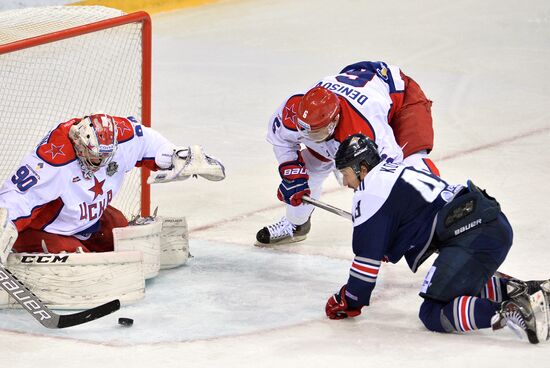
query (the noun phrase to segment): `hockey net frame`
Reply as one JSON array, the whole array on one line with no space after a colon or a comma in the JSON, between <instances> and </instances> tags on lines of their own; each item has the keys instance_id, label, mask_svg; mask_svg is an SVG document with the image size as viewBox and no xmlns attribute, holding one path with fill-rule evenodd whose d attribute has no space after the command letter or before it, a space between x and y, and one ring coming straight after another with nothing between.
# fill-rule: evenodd
<instances>
[{"instance_id":1,"label":"hockey net frame","mask_svg":"<svg viewBox=\"0 0 550 368\"><path fill-rule=\"evenodd\" d=\"M141 25L141 106L136 109L140 112L136 116L144 126L151 127L151 61L152 45L151 36L152 32L151 19L148 13L141 11L121 15L110 18L51 32L46 32L42 34L6 43L0 45L0 68L3 56L9 53L16 53L20 51L57 42L93 33L137 23ZM150 215L150 188L146 181L150 171L142 166L139 173L140 187L141 194L139 204L130 209L120 208L128 218L139 213L145 217ZM62 121L50 121L45 123L48 127L42 132L45 134ZM2 116L4 112L4 102L0 101L0 132L2 132ZM39 141L34 141L29 147L25 147L28 154ZM90 106L88 113L98 112L96 107ZM0 185L7 177L0 175ZM77 116L66 116L63 121L65 121ZM102 111L106 113L113 113L109 111ZM17 167L11 167L12 171ZM72 6L68 8L78 8Z\"/></svg>"}]
</instances>

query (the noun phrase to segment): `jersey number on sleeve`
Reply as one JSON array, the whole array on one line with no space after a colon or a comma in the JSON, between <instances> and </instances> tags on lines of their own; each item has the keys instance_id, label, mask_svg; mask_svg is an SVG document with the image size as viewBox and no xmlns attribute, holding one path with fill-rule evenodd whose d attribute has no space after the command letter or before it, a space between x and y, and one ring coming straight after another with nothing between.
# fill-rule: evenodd
<instances>
[{"instance_id":1,"label":"jersey number on sleeve","mask_svg":"<svg viewBox=\"0 0 550 368\"><path fill-rule=\"evenodd\" d=\"M365 70L352 70L345 73L345 75L342 74L337 76L335 79L342 83L344 83L356 87L363 87L373 78L375 74L373 72Z\"/></svg>"},{"instance_id":2,"label":"jersey number on sleeve","mask_svg":"<svg viewBox=\"0 0 550 368\"><path fill-rule=\"evenodd\" d=\"M29 175L30 173L29 169L25 166L21 166L16 172L14 176L13 175L11 179L12 183L16 185L19 190L23 192L29 189L33 186L38 182L37 178L33 175Z\"/></svg>"},{"instance_id":3,"label":"jersey number on sleeve","mask_svg":"<svg viewBox=\"0 0 550 368\"><path fill-rule=\"evenodd\" d=\"M422 196L427 202L433 202L441 192L447 186L444 182L421 172L408 169L404 169L402 176L403 181L404 180L416 189Z\"/></svg>"}]
</instances>

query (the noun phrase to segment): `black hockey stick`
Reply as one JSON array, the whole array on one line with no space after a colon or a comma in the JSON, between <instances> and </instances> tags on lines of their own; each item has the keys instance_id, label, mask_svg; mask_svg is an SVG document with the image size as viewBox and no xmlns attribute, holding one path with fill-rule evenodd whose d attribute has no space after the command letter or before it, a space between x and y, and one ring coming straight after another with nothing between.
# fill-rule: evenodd
<instances>
[{"instance_id":1,"label":"black hockey stick","mask_svg":"<svg viewBox=\"0 0 550 368\"><path fill-rule=\"evenodd\" d=\"M303 202L305 202L340 216L349 220L352 220L352 215L348 212L341 209L325 203L314 199L308 196L303 196L302 198Z\"/></svg>"},{"instance_id":2,"label":"black hockey stick","mask_svg":"<svg viewBox=\"0 0 550 368\"><path fill-rule=\"evenodd\" d=\"M0 263L0 286L15 300L40 323L47 328L65 328L85 323L102 317L112 313L120 308L120 301L117 299L90 309L75 313L64 315L60 315L53 312L33 293L7 269Z\"/></svg>"}]
</instances>

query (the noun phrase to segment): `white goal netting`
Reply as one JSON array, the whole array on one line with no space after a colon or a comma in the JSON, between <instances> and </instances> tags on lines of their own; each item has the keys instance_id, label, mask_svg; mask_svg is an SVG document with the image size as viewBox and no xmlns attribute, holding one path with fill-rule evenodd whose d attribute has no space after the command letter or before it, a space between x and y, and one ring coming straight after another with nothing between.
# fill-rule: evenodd
<instances>
[{"instance_id":1,"label":"white goal netting","mask_svg":"<svg viewBox=\"0 0 550 368\"><path fill-rule=\"evenodd\" d=\"M138 22L121 25L101 30L94 30L93 26L84 26L78 35L18 50L10 48L20 41L55 32L67 35L67 30L123 15L119 10L103 7L59 6L55 7L31 8L0 12L0 74L0 179L2 183L9 177L23 157L33 149L51 128L62 122L96 112L101 112L121 116L135 116L139 121L142 117L142 23ZM123 189L113 204L128 216L139 213L141 206L141 193L140 170L136 169L127 177Z\"/></svg>"}]
</instances>

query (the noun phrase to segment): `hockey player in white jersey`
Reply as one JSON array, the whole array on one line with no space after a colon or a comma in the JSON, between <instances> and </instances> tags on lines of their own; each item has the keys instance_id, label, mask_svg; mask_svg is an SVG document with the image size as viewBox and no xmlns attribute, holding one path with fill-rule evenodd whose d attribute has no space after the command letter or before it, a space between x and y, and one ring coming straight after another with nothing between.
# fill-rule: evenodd
<instances>
[{"instance_id":1,"label":"hockey player in white jersey","mask_svg":"<svg viewBox=\"0 0 550 368\"><path fill-rule=\"evenodd\" d=\"M121 188L125 174L136 166L144 166L155 171L150 178L151 183L185 179L198 174L210 180L220 180L226 177L221 163L196 149L193 157L188 148L178 148L157 132L140 124L133 117L123 118L100 113L81 118L75 118L60 124L47 135L32 152L28 154L0 189L0 253L4 262L12 247L15 252L45 252L52 253L81 251L86 252L104 252L113 250L113 229L127 226L128 222L124 215L110 204ZM195 167L198 159L203 165L199 168Z\"/></svg>"},{"instance_id":2,"label":"hockey player in white jersey","mask_svg":"<svg viewBox=\"0 0 550 368\"><path fill-rule=\"evenodd\" d=\"M352 209L353 225L353 250L355 256L351 265L347 283L327 301L325 311L330 320L358 316L369 303L383 261L395 263L404 257L413 272L435 251L438 255L426 276L419 294L424 300L420 308L419 317L428 329L438 332L463 332L492 327L494 331L508 326L521 336L526 336L532 344L548 340L550 280L525 282L508 277L495 279L493 275L505 259L512 244L512 229L498 202L470 181L465 185L453 185L432 174L396 163L391 158L379 153L376 144L362 134L356 134L343 141L336 154L336 167L342 172L344 184L355 190ZM487 293L488 288L498 287L498 293Z\"/></svg>"},{"instance_id":3,"label":"hockey player in white jersey","mask_svg":"<svg viewBox=\"0 0 550 368\"><path fill-rule=\"evenodd\" d=\"M288 98L273 115L269 123L267 139L273 146L274 153L279 163L279 173L282 180L277 193L279 199L287 203L286 216L274 224L265 227L257 233L257 245L280 244L304 240L310 229L310 217L313 209L311 205L302 203L302 196L308 195L315 199L319 199L324 181L334 170L334 156L339 145L346 137L356 133L362 133L375 140L385 154L398 162L403 161L420 169L438 173L436 168L427 156L433 147L433 133L430 103L417 83L397 67L381 62L364 61L347 66L339 74L325 77L306 93L298 93Z\"/></svg>"}]
</instances>

